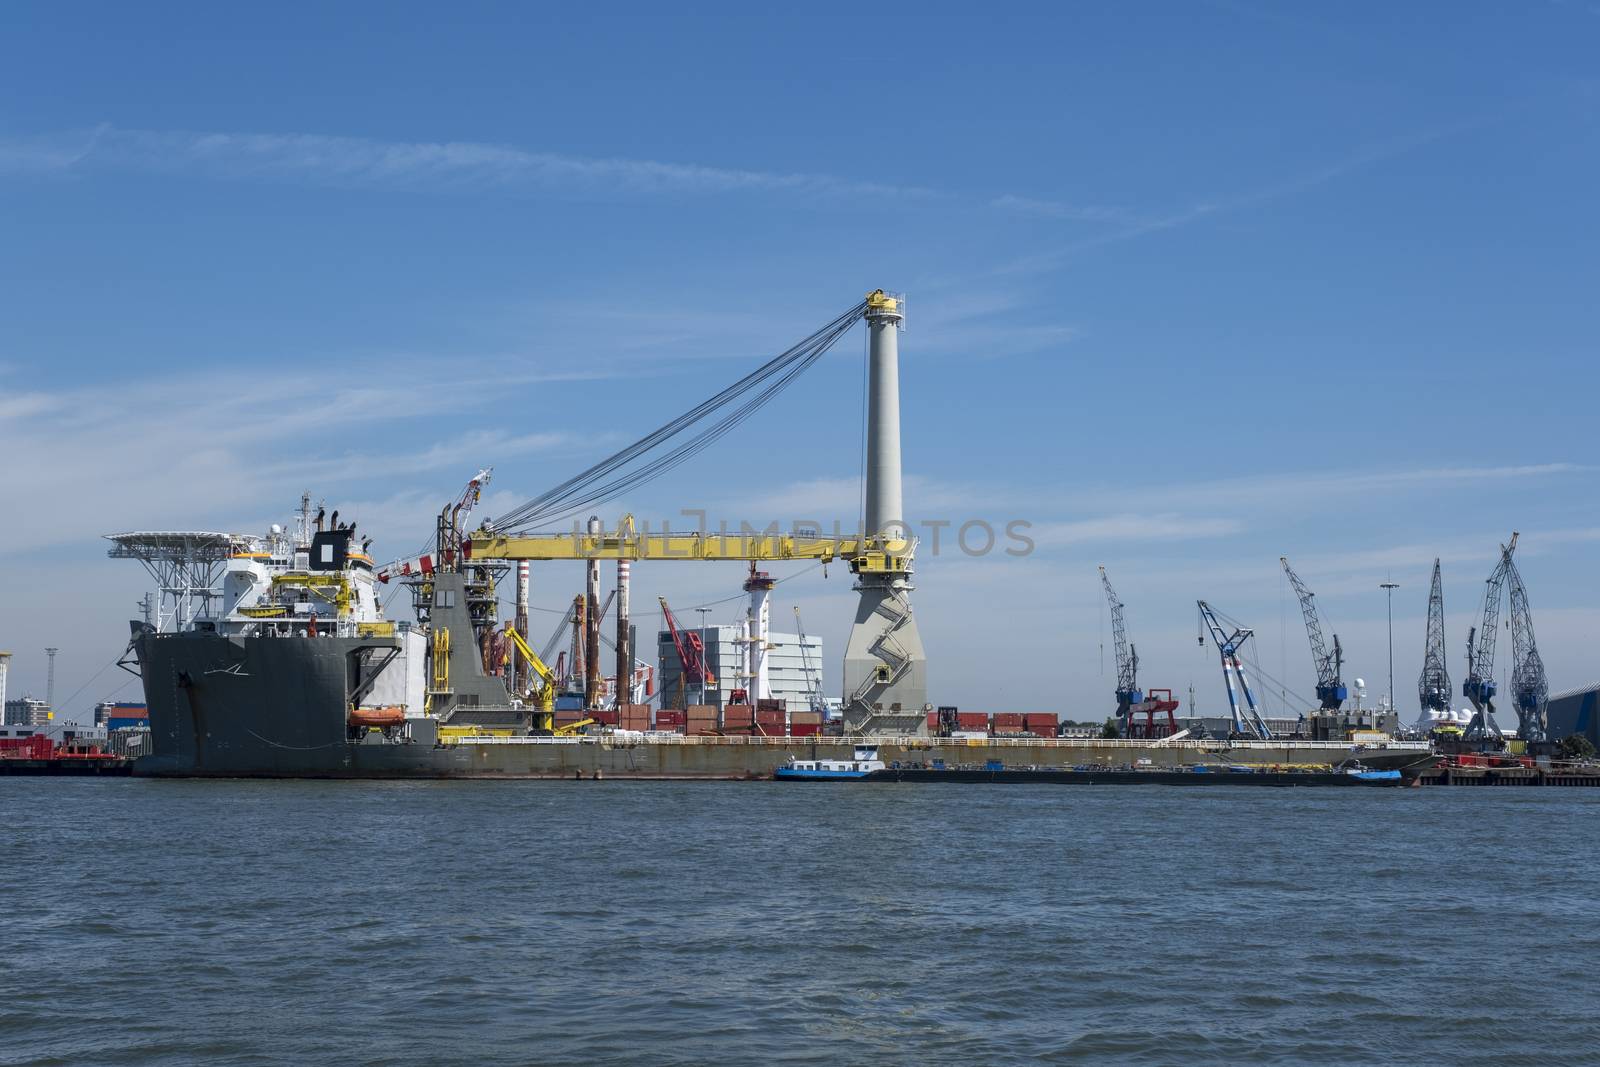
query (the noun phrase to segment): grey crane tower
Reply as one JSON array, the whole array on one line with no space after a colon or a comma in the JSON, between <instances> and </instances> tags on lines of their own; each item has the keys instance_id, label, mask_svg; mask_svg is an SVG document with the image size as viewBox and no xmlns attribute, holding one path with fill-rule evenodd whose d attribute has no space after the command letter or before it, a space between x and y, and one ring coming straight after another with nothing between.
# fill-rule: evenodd
<instances>
[{"instance_id":1,"label":"grey crane tower","mask_svg":"<svg viewBox=\"0 0 1600 1067\"><path fill-rule=\"evenodd\" d=\"M903 515L898 367L898 332L903 324L902 299L879 290L868 295L864 314L869 334L869 382L865 493L865 536L873 541L869 551L852 563L860 599L844 655L844 726L852 734L926 735L927 688L926 657L909 598L914 547Z\"/></svg>"},{"instance_id":2,"label":"grey crane tower","mask_svg":"<svg viewBox=\"0 0 1600 1067\"><path fill-rule=\"evenodd\" d=\"M1547 741L1548 686L1542 659L1537 649L1526 590L1509 548L1503 551L1503 565L1506 575L1506 592L1509 604L1513 652L1511 686L1514 707L1519 721L1517 737L1525 741Z\"/></svg>"},{"instance_id":3,"label":"grey crane tower","mask_svg":"<svg viewBox=\"0 0 1600 1067\"><path fill-rule=\"evenodd\" d=\"M1423 714L1450 712L1453 693L1447 667L1444 632L1444 616L1440 560L1436 558L1433 568L1428 609L1424 663L1418 686L1419 701Z\"/></svg>"}]
</instances>

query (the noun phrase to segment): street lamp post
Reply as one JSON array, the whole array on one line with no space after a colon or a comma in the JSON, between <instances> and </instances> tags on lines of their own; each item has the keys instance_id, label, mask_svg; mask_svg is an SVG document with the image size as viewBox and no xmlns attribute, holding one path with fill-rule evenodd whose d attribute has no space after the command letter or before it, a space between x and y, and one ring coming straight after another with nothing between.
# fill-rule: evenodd
<instances>
[{"instance_id":1,"label":"street lamp post","mask_svg":"<svg viewBox=\"0 0 1600 1067\"><path fill-rule=\"evenodd\" d=\"M1393 682L1394 678L1393 651L1392 595L1394 589L1398 588L1398 584L1391 581L1379 584L1386 591L1388 600L1388 629L1389 663L1388 702L1390 712L1395 711Z\"/></svg>"}]
</instances>

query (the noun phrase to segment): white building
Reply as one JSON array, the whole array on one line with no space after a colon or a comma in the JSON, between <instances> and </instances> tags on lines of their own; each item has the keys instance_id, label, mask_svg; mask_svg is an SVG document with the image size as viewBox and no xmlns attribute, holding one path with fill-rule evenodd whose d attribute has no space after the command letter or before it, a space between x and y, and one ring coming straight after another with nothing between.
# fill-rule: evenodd
<instances>
[{"instance_id":1,"label":"white building","mask_svg":"<svg viewBox=\"0 0 1600 1067\"><path fill-rule=\"evenodd\" d=\"M666 708L704 702L720 707L729 702L735 688L750 689L749 680L742 677L746 663L744 627L739 625L718 625L681 631L679 635L703 634L709 668L717 683L702 698L696 685L683 686L680 694L681 668L678 654L669 631L658 633L659 679L659 706ZM822 639L808 634L802 648L799 635L771 632L768 636L767 662L766 666L772 698L785 701L790 711L811 709L814 697L821 695L823 652Z\"/></svg>"},{"instance_id":2,"label":"white building","mask_svg":"<svg viewBox=\"0 0 1600 1067\"><path fill-rule=\"evenodd\" d=\"M48 725L54 716L47 702L29 697L22 697L12 700L6 701L4 705L4 724L9 726L36 727Z\"/></svg>"}]
</instances>

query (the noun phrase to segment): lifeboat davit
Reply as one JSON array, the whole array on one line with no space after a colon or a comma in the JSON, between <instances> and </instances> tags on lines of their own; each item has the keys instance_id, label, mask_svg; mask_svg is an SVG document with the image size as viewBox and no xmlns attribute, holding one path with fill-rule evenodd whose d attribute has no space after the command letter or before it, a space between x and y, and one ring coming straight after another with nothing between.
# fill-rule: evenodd
<instances>
[{"instance_id":1,"label":"lifeboat davit","mask_svg":"<svg viewBox=\"0 0 1600 1067\"><path fill-rule=\"evenodd\" d=\"M405 718L404 708L397 706L357 708L351 710L348 721L351 726L387 728L403 725Z\"/></svg>"}]
</instances>

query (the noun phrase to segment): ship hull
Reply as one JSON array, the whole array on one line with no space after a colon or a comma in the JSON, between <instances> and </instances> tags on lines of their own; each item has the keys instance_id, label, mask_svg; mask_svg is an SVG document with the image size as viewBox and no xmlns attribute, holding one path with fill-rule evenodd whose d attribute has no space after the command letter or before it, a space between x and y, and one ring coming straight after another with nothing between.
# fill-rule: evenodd
<instances>
[{"instance_id":1,"label":"ship hull","mask_svg":"<svg viewBox=\"0 0 1600 1067\"><path fill-rule=\"evenodd\" d=\"M134 764L136 776L308 778L770 779L791 760L850 760L860 739L739 737L490 737L433 744L386 738L377 731L359 731L355 741L347 725L348 695L358 683L363 653L385 647L383 639L329 638L304 639L145 634L136 643L150 717L152 754ZM1139 763L1162 769L1227 762L1262 767L1337 763L1356 755L1367 767L1418 773L1433 762L1425 747L1352 748L1332 742L1166 742L931 738L874 738L880 759L891 766L1004 767L1008 769L1062 771L1085 766L1111 771Z\"/></svg>"}]
</instances>

